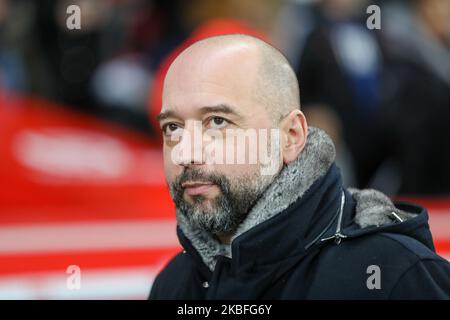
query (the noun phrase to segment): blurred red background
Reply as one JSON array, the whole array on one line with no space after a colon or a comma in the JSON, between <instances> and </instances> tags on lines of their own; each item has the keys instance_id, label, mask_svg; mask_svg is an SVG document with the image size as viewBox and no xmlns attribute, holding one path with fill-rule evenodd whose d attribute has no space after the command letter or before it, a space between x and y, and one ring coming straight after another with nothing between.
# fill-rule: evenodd
<instances>
[{"instance_id":1,"label":"blurred red background","mask_svg":"<svg viewBox=\"0 0 450 320\"><path fill-rule=\"evenodd\" d=\"M302 107L310 125L322 128L331 136L336 146L338 163L346 186L379 189L394 198L421 204L428 209L437 252L450 260L450 60L450 2L439 0L220 0L95 0L0 0L0 299L102 299L146 299L157 271L180 249L176 236L174 208L164 178L159 126L154 119L159 112L164 74L171 62L181 50L196 40L215 34L245 33L267 40L286 56L299 77ZM81 12L81 30L69 30L66 25L67 5L79 5ZM366 7L371 4L381 6L381 30L368 30ZM81 290L69 290L67 268L73 264L81 269Z\"/></svg>"}]
</instances>

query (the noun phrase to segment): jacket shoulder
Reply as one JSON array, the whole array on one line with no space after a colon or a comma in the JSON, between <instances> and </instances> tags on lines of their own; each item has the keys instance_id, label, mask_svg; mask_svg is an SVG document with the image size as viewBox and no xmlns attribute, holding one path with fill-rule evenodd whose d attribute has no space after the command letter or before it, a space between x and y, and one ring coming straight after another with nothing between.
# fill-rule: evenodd
<instances>
[{"instance_id":1,"label":"jacket shoulder","mask_svg":"<svg viewBox=\"0 0 450 320\"><path fill-rule=\"evenodd\" d=\"M397 297L405 299L410 296L410 291L401 289L407 287L416 292L422 294L422 298L433 297L446 297L441 294L441 287L448 288L450 280L450 264L444 259L440 257L432 250L419 241L406 235L384 233L380 232L365 235L351 239L345 239L339 245L330 244L321 251L320 266L333 265L333 268L321 268L320 273L326 280L334 279L338 284L334 293L328 286L328 292L334 296L342 296L342 292L339 288L345 287L352 288L345 293L343 298L353 298L384 299ZM379 278L379 287L371 286L371 282ZM412 281L413 277L418 277L417 281ZM419 272L418 270L427 270L427 272ZM412 282L405 285L409 280Z\"/></svg>"},{"instance_id":2,"label":"jacket shoulder","mask_svg":"<svg viewBox=\"0 0 450 320\"><path fill-rule=\"evenodd\" d=\"M379 233L379 236L384 237L399 244L408 252L414 255L420 260L440 260L447 261L437 255L435 251L431 249L421 242L414 238L406 235L393 233Z\"/></svg>"},{"instance_id":3,"label":"jacket shoulder","mask_svg":"<svg viewBox=\"0 0 450 320\"><path fill-rule=\"evenodd\" d=\"M166 296L166 292L168 288L179 286L182 281L182 277L185 270L189 269L190 261L186 254L182 251L175 255L161 271L156 277L152 285L150 293L149 299L164 299Z\"/></svg>"},{"instance_id":4,"label":"jacket shoulder","mask_svg":"<svg viewBox=\"0 0 450 320\"><path fill-rule=\"evenodd\" d=\"M402 274L390 292L389 299L446 299L446 300L450 299L450 265L447 261L441 260L434 260L422 259L424 260L419 260Z\"/></svg>"},{"instance_id":5,"label":"jacket shoulder","mask_svg":"<svg viewBox=\"0 0 450 320\"><path fill-rule=\"evenodd\" d=\"M407 268L421 259L441 259L438 255L416 239L407 236L381 232L377 232L362 235L355 237L350 237L342 240L339 244L331 243L324 248L321 252L327 257L335 257L339 256L344 257L343 261L355 261L375 263L377 262L381 264L387 263L399 266L400 264Z\"/></svg>"}]
</instances>

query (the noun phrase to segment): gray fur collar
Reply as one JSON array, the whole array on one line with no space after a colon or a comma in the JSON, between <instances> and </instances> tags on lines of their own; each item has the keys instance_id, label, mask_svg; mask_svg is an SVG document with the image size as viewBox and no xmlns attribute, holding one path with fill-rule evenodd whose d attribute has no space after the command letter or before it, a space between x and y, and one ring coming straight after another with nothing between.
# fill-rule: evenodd
<instances>
[{"instance_id":1,"label":"gray fur collar","mask_svg":"<svg viewBox=\"0 0 450 320\"><path fill-rule=\"evenodd\" d=\"M348 190L352 196L356 203L356 207L355 222L362 228L373 226L379 226L395 222L402 222L415 216L415 214L405 212L396 208L388 196L376 190L372 189L359 190L357 189L349 188Z\"/></svg>"},{"instance_id":2,"label":"gray fur collar","mask_svg":"<svg viewBox=\"0 0 450 320\"><path fill-rule=\"evenodd\" d=\"M250 229L283 211L304 194L316 180L325 175L335 159L335 147L328 135L323 131L317 128L310 127L308 133L307 144L297 160L284 167L272 183L265 191L259 200L250 211L248 215L238 228L231 241ZM384 194L374 190L363 190L349 189L356 202L356 221L362 228L371 225L381 225L387 223L392 223L393 218L405 219L409 217L406 213L400 212ZM231 246L222 244L211 234L191 227L186 218L177 210L176 214L179 228L190 241L211 271L215 269L216 256L221 255L231 257ZM396 213L397 217L391 213Z\"/></svg>"}]
</instances>

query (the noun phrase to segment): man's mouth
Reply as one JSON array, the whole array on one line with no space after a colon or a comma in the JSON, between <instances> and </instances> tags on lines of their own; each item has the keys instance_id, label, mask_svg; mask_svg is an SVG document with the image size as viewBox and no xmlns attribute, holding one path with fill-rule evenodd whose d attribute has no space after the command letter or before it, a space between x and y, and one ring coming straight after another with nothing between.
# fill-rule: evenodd
<instances>
[{"instance_id":1,"label":"man's mouth","mask_svg":"<svg viewBox=\"0 0 450 320\"><path fill-rule=\"evenodd\" d=\"M199 195L204 193L208 191L208 190L215 185L211 182L199 181L190 181L182 183L182 186L187 194L191 196Z\"/></svg>"}]
</instances>

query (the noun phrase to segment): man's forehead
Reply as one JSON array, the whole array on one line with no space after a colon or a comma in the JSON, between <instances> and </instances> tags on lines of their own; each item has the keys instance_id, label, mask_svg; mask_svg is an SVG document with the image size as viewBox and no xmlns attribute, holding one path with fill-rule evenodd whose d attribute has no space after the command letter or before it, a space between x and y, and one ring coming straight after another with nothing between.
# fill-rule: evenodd
<instances>
[{"instance_id":1,"label":"man's forehead","mask_svg":"<svg viewBox=\"0 0 450 320\"><path fill-rule=\"evenodd\" d=\"M179 106L193 108L198 108L209 105L214 105L223 104L244 106L245 102L253 99L254 92L253 88L255 81L254 68L248 66L240 68L231 64L209 63L205 62L202 68L194 68L188 65L184 68L174 69L168 75L165 80L163 90L163 109L173 109Z\"/></svg>"},{"instance_id":2,"label":"man's forehead","mask_svg":"<svg viewBox=\"0 0 450 320\"><path fill-rule=\"evenodd\" d=\"M249 91L243 88L238 88L231 86L220 86L213 83L205 83L191 90L183 90L179 89L167 90L163 96L161 113L168 113L182 119L193 118L199 118L206 113L225 113L242 119L253 113L257 108L256 104L257 102Z\"/></svg>"}]
</instances>

